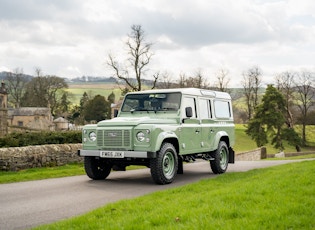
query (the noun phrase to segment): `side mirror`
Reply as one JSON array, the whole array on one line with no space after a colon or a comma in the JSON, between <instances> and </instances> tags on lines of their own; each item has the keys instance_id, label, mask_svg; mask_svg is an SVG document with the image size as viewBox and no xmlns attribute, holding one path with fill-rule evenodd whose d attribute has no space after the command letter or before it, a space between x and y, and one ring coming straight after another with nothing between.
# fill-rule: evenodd
<instances>
[{"instance_id":1,"label":"side mirror","mask_svg":"<svg viewBox=\"0 0 315 230\"><path fill-rule=\"evenodd\" d=\"M117 117L118 115L118 110L116 109L114 109L114 117Z\"/></svg>"},{"instance_id":2,"label":"side mirror","mask_svg":"<svg viewBox=\"0 0 315 230\"><path fill-rule=\"evenodd\" d=\"M193 113L192 112L192 108L190 107L186 107L185 109L186 117L188 118L192 117Z\"/></svg>"}]
</instances>

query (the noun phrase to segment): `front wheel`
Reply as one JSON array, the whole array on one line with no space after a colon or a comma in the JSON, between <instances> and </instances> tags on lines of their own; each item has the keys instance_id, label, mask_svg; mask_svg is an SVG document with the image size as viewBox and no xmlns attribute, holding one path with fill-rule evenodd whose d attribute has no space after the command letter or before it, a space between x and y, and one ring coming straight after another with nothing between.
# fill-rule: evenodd
<instances>
[{"instance_id":1,"label":"front wheel","mask_svg":"<svg viewBox=\"0 0 315 230\"><path fill-rule=\"evenodd\" d=\"M109 164L103 159L98 159L94 157L86 156L84 158L84 166L87 176L94 180L100 180L104 179L110 174L112 166Z\"/></svg>"},{"instance_id":2,"label":"front wheel","mask_svg":"<svg viewBox=\"0 0 315 230\"><path fill-rule=\"evenodd\" d=\"M172 144L168 143L164 143L161 148L157 155L157 157L150 160L151 176L155 183L160 184L167 184L172 183L176 175L178 167L178 161L177 154L176 150Z\"/></svg>"},{"instance_id":3,"label":"front wheel","mask_svg":"<svg viewBox=\"0 0 315 230\"><path fill-rule=\"evenodd\" d=\"M212 170L214 174L219 174L223 173L227 170L229 158L229 151L227 146L225 142L224 141L220 141L217 149L214 153L213 157L214 159L210 161L210 165Z\"/></svg>"}]
</instances>

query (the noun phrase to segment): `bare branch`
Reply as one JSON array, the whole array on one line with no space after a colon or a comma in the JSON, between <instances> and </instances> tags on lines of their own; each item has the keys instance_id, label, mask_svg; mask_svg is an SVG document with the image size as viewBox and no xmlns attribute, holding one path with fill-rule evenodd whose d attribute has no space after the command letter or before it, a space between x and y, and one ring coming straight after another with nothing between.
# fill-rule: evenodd
<instances>
[{"instance_id":1,"label":"bare branch","mask_svg":"<svg viewBox=\"0 0 315 230\"><path fill-rule=\"evenodd\" d=\"M261 80L262 72L259 67L255 66L243 73L243 80L242 82L246 99L247 109L248 115L248 119L252 119L254 109L257 107L258 103L258 91L261 86Z\"/></svg>"},{"instance_id":2,"label":"bare branch","mask_svg":"<svg viewBox=\"0 0 315 230\"><path fill-rule=\"evenodd\" d=\"M116 77L124 82L129 87L134 91L142 91L142 78L146 71L146 67L150 62L153 55L151 51L152 43L145 43L145 36L144 32L141 27L141 25L133 25L131 28L131 34L128 35L128 40L126 41L126 45L128 49L129 56L126 61L129 65L121 69L118 64L110 54L109 56L109 60L107 63L114 71ZM157 78L160 74L156 74L152 76L154 79L153 84L153 88L156 86ZM135 74L129 77L129 73L133 73Z\"/></svg>"},{"instance_id":3,"label":"bare branch","mask_svg":"<svg viewBox=\"0 0 315 230\"><path fill-rule=\"evenodd\" d=\"M228 86L229 83L231 79L227 77L229 73L230 72L226 69L223 69L223 68L219 70L216 75L217 80L216 85L216 86L218 90L223 92L227 92Z\"/></svg>"}]
</instances>

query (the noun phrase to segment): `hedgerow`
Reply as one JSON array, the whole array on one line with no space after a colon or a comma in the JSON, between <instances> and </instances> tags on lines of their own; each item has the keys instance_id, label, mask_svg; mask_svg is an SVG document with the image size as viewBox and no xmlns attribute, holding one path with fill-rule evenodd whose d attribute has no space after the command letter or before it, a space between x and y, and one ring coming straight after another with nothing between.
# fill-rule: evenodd
<instances>
[{"instance_id":1,"label":"hedgerow","mask_svg":"<svg viewBox=\"0 0 315 230\"><path fill-rule=\"evenodd\" d=\"M0 138L0 147L17 147L34 145L55 144L77 143L81 143L82 141L81 131L41 131L39 132L15 132L8 134L5 136Z\"/></svg>"}]
</instances>

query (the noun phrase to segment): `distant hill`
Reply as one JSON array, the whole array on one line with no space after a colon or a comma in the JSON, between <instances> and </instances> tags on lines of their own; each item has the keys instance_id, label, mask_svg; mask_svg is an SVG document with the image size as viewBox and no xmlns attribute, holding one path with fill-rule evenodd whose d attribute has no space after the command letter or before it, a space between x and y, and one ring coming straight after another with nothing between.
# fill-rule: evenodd
<instances>
[{"instance_id":1,"label":"distant hill","mask_svg":"<svg viewBox=\"0 0 315 230\"><path fill-rule=\"evenodd\" d=\"M0 72L0 80L4 80L8 75L12 74L12 72L7 72L4 71ZM26 79L27 77L28 82L29 81L34 77L32 75L22 74Z\"/></svg>"},{"instance_id":2,"label":"distant hill","mask_svg":"<svg viewBox=\"0 0 315 230\"><path fill-rule=\"evenodd\" d=\"M69 78L63 78L66 82L71 83L76 83L89 82L94 83L98 82L107 83L112 83L116 82L116 79L112 77L107 77L99 76L101 77L89 76L81 76L83 77ZM0 72L0 80L3 80L9 75L14 73L10 72L9 72L4 71ZM33 75L23 74L23 76L27 78L28 81L35 77Z\"/></svg>"},{"instance_id":3,"label":"distant hill","mask_svg":"<svg viewBox=\"0 0 315 230\"><path fill-rule=\"evenodd\" d=\"M112 77L98 76L81 76L83 77L69 78L65 78L66 82L76 83L85 82L96 82L111 83L115 83L116 81L116 79Z\"/></svg>"},{"instance_id":4,"label":"distant hill","mask_svg":"<svg viewBox=\"0 0 315 230\"><path fill-rule=\"evenodd\" d=\"M98 76L81 76L83 77L69 78L62 78L67 82L79 83L80 82L98 82L111 83L116 82L116 79L112 77ZM6 79L5 78L9 75L14 73L10 72L3 71L1 72L0 73L0 80ZM23 74L28 80L30 80L35 77L33 75Z\"/></svg>"}]
</instances>

